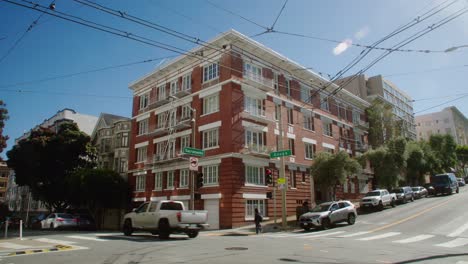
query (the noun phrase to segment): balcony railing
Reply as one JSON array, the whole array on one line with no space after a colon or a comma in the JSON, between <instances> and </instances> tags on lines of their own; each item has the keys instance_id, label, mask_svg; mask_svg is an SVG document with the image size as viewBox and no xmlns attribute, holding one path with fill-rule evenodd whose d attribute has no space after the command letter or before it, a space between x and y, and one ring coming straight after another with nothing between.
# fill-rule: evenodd
<instances>
[{"instance_id":1,"label":"balcony railing","mask_svg":"<svg viewBox=\"0 0 468 264\"><path fill-rule=\"evenodd\" d=\"M160 106L165 104L169 102L169 97L166 97L162 98L152 98L150 99L149 108L152 109L153 109Z\"/></svg>"},{"instance_id":2,"label":"balcony railing","mask_svg":"<svg viewBox=\"0 0 468 264\"><path fill-rule=\"evenodd\" d=\"M183 88L181 87L177 89L172 95L178 98L181 98L190 94L191 94L191 88Z\"/></svg>"},{"instance_id":3,"label":"balcony railing","mask_svg":"<svg viewBox=\"0 0 468 264\"><path fill-rule=\"evenodd\" d=\"M245 147L247 150L248 155L249 154L265 156L268 156L270 151L267 146L263 145L255 144L249 144L245 145Z\"/></svg>"},{"instance_id":4,"label":"balcony railing","mask_svg":"<svg viewBox=\"0 0 468 264\"><path fill-rule=\"evenodd\" d=\"M152 158L148 159L147 165L148 164L155 164L162 163L170 161L183 159L183 157L179 156L174 153L167 153L165 154L154 154Z\"/></svg>"},{"instance_id":5,"label":"balcony railing","mask_svg":"<svg viewBox=\"0 0 468 264\"><path fill-rule=\"evenodd\" d=\"M354 124L359 127L366 130L369 129L369 123L365 121L361 120L357 120L359 121L354 123Z\"/></svg>"},{"instance_id":6,"label":"balcony railing","mask_svg":"<svg viewBox=\"0 0 468 264\"><path fill-rule=\"evenodd\" d=\"M273 89L274 85L273 87L274 82L273 79L265 78L262 76L248 72L244 72L243 75L244 80L245 80L252 85L255 85L253 86L260 84L261 86L262 87L270 89Z\"/></svg>"}]
</instances>

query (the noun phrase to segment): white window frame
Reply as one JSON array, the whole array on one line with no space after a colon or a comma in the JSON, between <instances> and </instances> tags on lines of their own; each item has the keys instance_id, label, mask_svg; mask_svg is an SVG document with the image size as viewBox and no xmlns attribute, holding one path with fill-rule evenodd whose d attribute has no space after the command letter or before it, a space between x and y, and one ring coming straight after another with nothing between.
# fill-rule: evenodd
<instances>
[{"instance_id":1,"label":"white window frame","mask_svg":"<svg viewBox=\"0 0 468 264\"><path fill-rule=\"evenodd\" d=\"M176 109L171 109L173 110L169 110L169 127L173 127L177 125L177 113Z\"/></svg>"},{"instance_id":2,"label":"white window frame","mask_svg":"<svg viewBox=\"0 0 468 264\"><path fill-rule=\"evenodd\" d=\"M219 165L206 165L208 166L203 166L203 170L204 186L218 186L219 184Z\"/></svg>"},{"instance_id":3,"label":"white window frame","mask_svg":"<svg viewBox=\"0 0 468 264\"><path fill-rule=\"evenodd\" d=\"M186 105L182 105L181 110L181 115L180 119L181 121L190 119L191 115L192 109L190 105L191 104L184 104Z\"/></svg>"},{"instance_id":4,"label":"white window frame","mask_svg":"<svg viewBox=\"0 0 468 264\"><path fill-rule=\"evenodd\" d=\"M149 119L145 119L138 122L138 135L144 135L148 133L148 127Z\"/></svg>"},{"instance_id":5,"label":"white window frame","mask_svg":"<svg viewBox=\"0 0 468 264\"><path fill-rule=\"evenodd\" d=\"M166 85L165 83L161 85L157 88L158 90L158 101L165 100L167 98L166 89Z\"/></svg>"},{"instance_id":6,"label":"white window frame","mask_svg":"<svg viewBox=\"0 0 468 264\"><path fill-rule=\"evenodd\" d=\"M205 82L213 80L219 77L219 66L217 62L216 63L212 63L204 66L203 69L203 82Z\"/></svg>"},{"instance_id":7,"label":"white window frame","mask_svg":"<svg viewBox=\"0 0 468 264\"><path fill-rule=\"evenodd\" d=\"M135 190L137 192L143 192L145 191L146 183L146 174L142 174L140 175L136 175L136 179Z\"/></svg>"},{"instance_id":8,"label":"white window frame","mask_svg":"<svg viewBox=\"0 0 468 264\"><path fill-rule=\"evenodd\" d=\"M249 62L244 62L243 69L243 73L245 78L246 77L249 79L259 82L261 82L263 78L262 77L262 68Z\"/></svg>"},{"instance_id":9,"label":"white window frame","mask_svg":"<svg viewBox=\"0 0 468 264\"><path fill-rule=\"evenodd\" d=\"M304 122L303 126L305 130L315 131L314 117L313 114L304 114L303 116Z\"/></svg>"},{"instance_id":10,"label":"white window frame","mask_svg":"<svg viewBox=\"0 0 468 264\"><path fill-rule=\"evenodd\" d=\"M316 150L316 145L311 143L306 143L304 142L305 155L305 159L308 160L313 160L315 156Z\"/></svg>"},{"instance_id":11,"label":"white window frame","mask_svg":"<svg viewBox=\"0 0 468 264\"><path fill-rule=\"evenodd\" d=\"M353 123L355 124L359 124L360 118L360 113L355 110L352 111L352 115Z\"/></svg>"},{"instance_id":12,"label":"white window frame","mask_svg":"<svg viewBox=\"0 0 468 264\"><path fill-rule=\"evenodd\" d=\"M149 93L144 93L146 94L141 95L139 101L139 110L141 110L147 108L149 104Z\"/></svg>"},{"instance_id":13,"label":"white window frame","mask_svg":"<svg viewBox=\"0 0 468 264\"><path fill-rule=\"evenodd\" d=\"M265 184L265 171L264 167L260 167L249 165L245 165L245 183L247 184L256 185L260 185L264 186Z\"/></svg>"},{"instance_id":14,"label":"white window frame","mask_svg":"<svg viewBox=\"0 0 468 264\"><path fill-rule=\"evenodd\" d=\"M266 208L267 210L266 204L264 199L246 199L245 202L245 218L246 220L250 220L254 219L255 215L255 208L257 208L259 212L263 217L266 216Z\"/></svg>"},{"instance_id":15,"label":"white window frame","mask_svg":"<svg viewBox=\"0 0 468 264\"><path fill-rule=\"evenodd\" d=\"M154 189L155 191L159 191L162 190L162 172L156 172L154 178Z\"/></svg>"},{"instance_id":16,"label":"white window frame","mask_svg":"<svg viewBox=\"0 0 468 264\"><path fill-rule=\"evenodd\" d=\"M291 92L290 83L291 79L287 77L285 77L285 84L286 92L287 96L291 96Z\"/></svg>"},{"instance_id":17,"label":"white window frame","mask_svg":"<svg viewBox=\"0 0 468 264\"><path fill-rule=\"evenodd\" d=\"M123 134L122 132L121 143L120 147L128 147L129 134L128 132L124 132Z\"/></svg>"},{"instance_id":18,"label":"white window frame","mask_svg":"<svg viewBox=\"0 0 468 264\"><path fill-rule=\"evenodd\" d=\"M157 122L156 127L157 129L162 128L166 127L165 126L165 115L169 114L166 112L162 112L164 113L159 113L157 116Z\"/></svg>"},{"instance_id":19,"label":"white window frame","mask_svg":"<svg viewBox=\"0 0 468 264\"><path fill-rule=\"evenodd\" d=\"M310 97L311 93L310 92L311 90L307 87L301 84L300 87L301 97L301 101L305 102L306 103L310 103Z\"/></svg>"},{"instance_id":20,"label":"white window frame","mask_svg":"<svg viewBox=\"0 0 468 264\"><path fill-rule=\"evenodd\" d=\"M219 127L216 128L203 131L203 149L209 149L218 148L219 146Z\"/></svg>"},{"instance_id":21,"label":"white window frame","mask_svg":"<svg viewBox=\"0 0 468 264\"><path fill-rule=\"evenodd\" d=\"M183 169L185 170L180 170L179 178L179 187L182 188L188 188L189 184L189 179L190 171L187 169Z\"/></svg>"},{"instance_id":22,"label":"white window frame","mask_svg":"<svg viewBox=\"0 0 468 264\"><path fill-rule=\"evenodd\" d=\"M208 96L204 97L203 100L203 115L205 115L217 112L219 111L219 93L215 93L215 94Z\"/></svg>"},{"instance_id":23,"label":"white window frame","mask_svg":"<svg viewBox=\"0 0 468 264\"><path fill-rule=\"evenodd\" d=\"M176 151L176 143L175 139L173 139L166 143L167 145L168 143L167 154L168 155L166 155L168 159L173 158L177 157L176 156L175 149Z\"/></svg>"},{"instance_id":24,"label":"white window frame","mask_svg":"<svg viewBox=\"0 0 468 264\"><path fill-rule=\"evenodd\" d=\"M323 121L322 120L323 133L324 135L332 137L333 136L333 132L332 123L327 122Z\"/></svg>"},{"instance_id":25,"label":"white window frame","mask_svg":"<svg viewBox=\"0 0 468 264\"><path fill-rule=\"evenodd\" d=\"M178 79L171 81L170 84L170 93L168 94L172 95L176 94L178 91Z\"/></svg>"},{"instance_id":26,"label":"white window frame","mask_svg":"<svg viewBox=\"0 0 468 264\"><path fill-rule=\"evenodd\" d=\"M184 148L189 147L190 147L190 135L185 135L187 136L182 136L180 139L180 149L182 152Z\"/></svg>"},{"instance_id":27,"label":"white window frame","mask_svg":"<svg viewBox=\"0 0 468 264\"><path fill-rule=\"evenodd\" d=\"M330 111L329 108L329 100L328 96L321 94L320 95L320 107L321 109L326 111Z\"/></svg>"},{"instance_id":28,"label":"white window frame","mask_svg":"<svg viewBox=\"0 0 468 264\"><path fill-rule=\"evenodd\" d=\"M244 101L244 111L250 113L251 115L265 117L265 111L264 100L262 99L253 98L248 96L245 96Z\"/></svg>"},{"instance_id":29,"label":"white window frame","mask_svg":"<svg viewBox=\"0 0 468 264\"><path fill-rule=\"evenodd\" d=\"M266 146L264 140L264 138L263 131L261 131L246 129L245 132L245 144L250 150L258 152L263 152Z\"/></svg>"},{"instance_id":30,"label":"white window frame","mask_svg":"<svg viewBox=\"0 0 468 264\"><path fill-rule=\"evenodd\" d=\"M191 89L191 73L187 74L182 77L182 90L185 91L190 91Z\"/></svg>"},{"instance_id":31,"label":"white window frame","mask_svg":"<svg viewBox=\"0 0 468 264\"><path fill-rule=\"evenodd\" d=\"M146 162L147 158L147 146L142 147L138 148L137 149L137 156L136 163L145 162Z\"/></svg>"},{"instance_id":32,"label":"white window frame","mask_svg":"<svg viewBox=\"0 0 468 264\"><path fill-rule=\"evenodd\" d=\"M167 171L166 174L166 189L169 190L173 190L175 186L174 185L175 176L174 175L174 171Z\"/></svg>"},{"instance_id":33,"label":"white window frame","mask_svg":"<svg viewBox=\"0 0 468 264\"><path fill-rule=\"evenodd\" d=\"M156 143L155 150L155 155L158 156L162 156L164 154L163 151L165 147L166 142L164 141L162 142L160 142Z\"/></svg>"}]
</instances>

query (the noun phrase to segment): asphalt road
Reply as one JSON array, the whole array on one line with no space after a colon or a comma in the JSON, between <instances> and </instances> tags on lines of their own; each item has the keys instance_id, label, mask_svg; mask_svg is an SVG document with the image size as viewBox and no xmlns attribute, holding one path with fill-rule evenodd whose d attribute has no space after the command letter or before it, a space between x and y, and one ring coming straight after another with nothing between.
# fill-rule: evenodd
<instances>
[{"instance_id":1,"label":"asphalt road","mask_svg":"<svg viewBox=\"0 0 468 264\"><path fill-rule=\"evenodd\" d=\"M342 224L327 231L312 231L306 232L301 230L253 235L228 235L224 232L204 232L194 239L189 239L184 236L171 236L171 240L163 241L156 236L142 234L126 237L118 233L98 234L94 232L39 232L32 238L60 242L72 246L72 250L11 257L0 259L0 264L24 264L22 263L53 264L98 263L102 264L141 263L303 263L445 263L468 264L468 212L466 205L468 201L468 187L464 187L459 194L421 199L393 208L389 207L382 211L359 215L356 224L352 226Z\"/></svg>"}]
</instances>

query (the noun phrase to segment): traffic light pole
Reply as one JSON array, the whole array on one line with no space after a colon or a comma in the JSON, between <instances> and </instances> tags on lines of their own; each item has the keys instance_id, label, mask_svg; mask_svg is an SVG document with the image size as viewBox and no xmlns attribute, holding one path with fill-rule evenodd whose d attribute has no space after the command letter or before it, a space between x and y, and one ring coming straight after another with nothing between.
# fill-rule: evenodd
<instances>
[{"instance_id":1,"label":"traffic light pole","mask_svg":"<svg viewBox=\"0 0 468 264\"><path fill-rule=\"evenodd\" d=\"M283 186L281 190L281 194L282 216L282 229L285 230L287 229L287 215L286 196L286 192L288 184L288 183L285 179ZM283 143L283 135L282 114L282 100L279 106L278 120L279 132L279 147L281 150L284 148ZM279 178L285 178L285 169L284 156L281 156L280 159ZM277 90L277 94L279 97L279 86Z\"/></svg>"},{"instance_id":2,"label":"traffic light pole","mask_svg":"<svg viewBox=\"0 0 468 264\"><path fill-rule=\"evenodd\" d=\"M191 210L195 210L194 203L195 197L196 171L191 171L191 180L190 199L190 204ZM192 120L193 124L192 131L192 139L191 146L194 148L196 148L195 142L196 140L196 109L193 109L192 107L193 116Z\"/></svg>"}]
</instances>

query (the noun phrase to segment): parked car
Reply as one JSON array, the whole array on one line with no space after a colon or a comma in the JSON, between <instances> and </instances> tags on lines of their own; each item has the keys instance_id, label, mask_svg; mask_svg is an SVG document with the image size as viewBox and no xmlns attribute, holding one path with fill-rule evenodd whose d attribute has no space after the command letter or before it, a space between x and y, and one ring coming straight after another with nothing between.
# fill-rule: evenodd
<instances>
[{"instance_id":1,"label":"parked car","mask_svg":"<svg viewBox=\"0 0 468 264\"><path fill-rule=\"evenodd\" d=\"M417 199L425 197L427 197L428 193L428 192L425 187L420 186L416 186L418 187L412 187L412 190L415 198Z\"/></svg>"},{"instance_id":2,"label":"parked car","mask_svg":"<svg viewBox=\"0 0 468 264\"><path fill-rule=\"evenodd\" d=\"M129 236L136 230L147 231L159 235L160 239L168 239L171 233L185 233L191 238L197 237L200 230L208 226L207 221L207 211L201 210L185 210L184 204L179 201L162 200L160 201L152 201L144 203L139 207L124 216L123 227L122 226L124 235Z\"/></svg>"},{"instance_id":3,"label":"parked car","mask_svg":"<svg viewBox=\"0 0 468 264\"><path fill-rule=\"evenodd\" d=\"M41 221L41 225L42 229L73 229L77 228L77 218L70 214L64 213L53 213L48 216L48 217Z\"/></svg>"},{"instance_id":4,"label":"parked car","mask_svg":"<svg viewBox=\"0 0 468 264\"><path fill-rule=\"evenodd\" d=\"M330 228L333 224L341 222L348 222L349 225L353 225L356 220L357 214L355 206L349 201L340 201L336 202L326 202L318 205L309 212L304 214L300 216L299 221L300 227L307 231L312 228L319 228L326 229Z\"/></svg>"},{"instance_id":5,"label":"parked car","mask_svg":"<svg viewBox=\"0 0 468 264\"><path fill-rule=\"evenodd\" d=\"M42 229L42 219L43 221L46 217L46 215L44 214L40 214L33 218L32 218L29 224L29 227L32 229Z\"/></svg>"},{"instance_id":6,"label":"parked car","mask_svg":"<svg viewBox=\"0 0 468 264\"><path fill-rule=\"evenodd\" d=\"M428 196L431 195L435 195L435 190L432 184L431 183L427 183L422 186L427 190L428 194Z\"/></svg>"},{"instance_id":7,"label":"parked car","mask_svg":"<svg viewBox=\"0 0 468 264\"><path fill-rule=\"evenodd\" d=\"M389 206L395 207L396 201L396 195L394 194L389 193L388 190L384 189L376 189L376 190L369 192L361 199L360 203L360 207L364 209L369 208L376 208L379 210L383 210L384 206Z\"/></svg>"},{"instance_id":8,"label":"parked car","mask_svg":"<svg viewBox=\"0 0 468 264\"><path fill-rule=\"evenodd\" d=\"M459 187L462 187L466 185L465 180L462 178L457 178L458 183Z\"/></svg>"},{"instance_id":9,"label":"parked car","mask_svg":"<svg viewBox=\"0 0 468 264\"><path fill-rule=\"evenodd\" d=\"M74 216L77 220L77 228L80 230L95 230L97 229L95 221L93 217L89 214L75 214Z\"/></svg>"},{"instance_id":10,"label":"parked car","mask_svg":"<svg viewBox=\"0 0 468 264\"><path fill-rule=\"evenodd\" d=\"M459 193L459 188L458 183L454 174L452 173L443 173L445 174L440 174L432 176L431 179L431 183L434 187L434 193L435 195L442 194L451 194L454 192Z\"/></svg>"},{"instance_id":11,"label":"parked car","mask_svg":"<svg viewBox=\"0 0 468 264\"><path fill-rule=\"evenodd\" d=\"M411 187L406 186L404 187L397 187L390 192L395 193L397 201L397 202L402 203L407 203L407 201L414 201L414 196L413 191Z\"/></svg>"}]
</instances>

